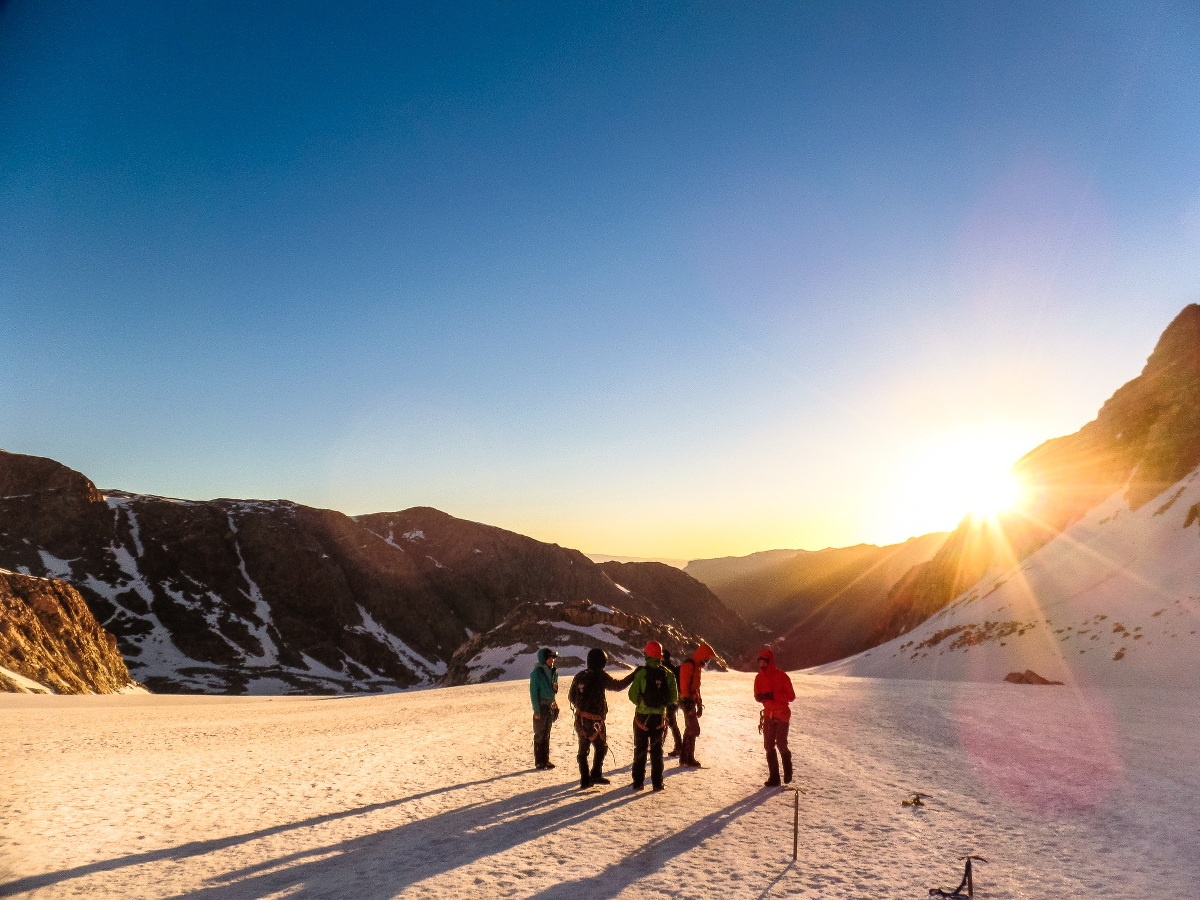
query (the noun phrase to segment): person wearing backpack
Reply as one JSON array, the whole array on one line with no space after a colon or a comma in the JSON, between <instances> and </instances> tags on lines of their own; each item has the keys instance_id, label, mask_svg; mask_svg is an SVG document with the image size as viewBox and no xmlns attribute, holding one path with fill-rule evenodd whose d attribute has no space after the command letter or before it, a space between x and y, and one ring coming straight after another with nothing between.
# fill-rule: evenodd
<instances>
[{"instance_id":1,"label":"person wearing backpack","mask_svg":"<svg viewBox=\"0 0 1200 900\"><path fill-rule=\"evenodd\" d=\"M699 720L703 713L703 702L701 694L701 672L706 661L715 657L715 653L709 644L701 642L691 656L681 664L679 681L680 705L684 712L685 720L685 728L683 736L683 744L680 756L680 766L701 767L700 762L695 759L695 748L696 740L701 733Z\"/></svg>"},{"instance_id":2,"label":"person wearing backpack","mask_svg":"<svg viewBox=\"0 0 1200 900\"><path fill-rule=\"evenodd\" d=\"M759 731L763 734L768 766L769 776L764 787L781 786L779 763L776 752L783 758L783 783L790 784L792 780L792 758L787 742L790 718L790 704L795 698L794 689L788 675L776 666L773 650L765 646L757 656L758 672L754 684L754 699L763 704L760 720Z\"/></svg>"},{"instance_id":3,"label":"person wearing backpack","mask_svg":"<svg viewBox=\"0 0 1200 900\"><path fill-rule=\"evenodd\" d=\"M578 738L578 760L581 790L596 785L607 785L611 782L603 776L603 762L607 752L606 726L605 721L608 710L605 692L625 689L632 683L636 670L629 672L623 679L616 679L604 671L608 656L603 649L594 648L588 652L586 668L574 676L567 696L575 711L574 727ZM588 762L589 750L594 747L594 757L589 770Z\"/></svg>"},{"instance_id":4,"label":"person wearing backpack","mask_svg":"<svg viewBox=\"0 0 1200 900\"><path fill-rule=\"evenodd\" d=\"M678 687L674 676L662 663L663 650L660 643L652 640L645 645L645 665L636 669L628 694L630 701L636 705L634 720L634 749L632 769L632 787L636 792L644 789L646 761L649 754L653 790L660 791L664 789L662 744L666 729L666 709L671 705L679 702Z\"/></svg>"},{"instance_id":5,"label":"person wearing backpack","mask_svg":"<svg viewBox=\"0 0 1200 900\"><path fill-rule=\"evenodd\" d=\"M681 754L682 739L677 720L678 705L674 704L667 707L667 724L673 739L672 749L665 755L668 757L677 757ZM663 647L663 665L670 670L675 677L678 685L680 672L679 667L673 664L670 651Z\"/></svg>"},{"instance_id":6,"label":"person wearing backpack","mask_svg":"<svg viewBox=\"0 0 1200 900\"><path fill-rule=\"evenodd\" d=\"M533 723L535 768L541 770L552 769L556 766L549 759L549 748L551 729L558 716L559 711L556 701L558 675L555 667L557 656L556 652L548 647L538 650L537 659L538 661L530 676L530 695L533 708Z\"/></svg>"}]
</instances>

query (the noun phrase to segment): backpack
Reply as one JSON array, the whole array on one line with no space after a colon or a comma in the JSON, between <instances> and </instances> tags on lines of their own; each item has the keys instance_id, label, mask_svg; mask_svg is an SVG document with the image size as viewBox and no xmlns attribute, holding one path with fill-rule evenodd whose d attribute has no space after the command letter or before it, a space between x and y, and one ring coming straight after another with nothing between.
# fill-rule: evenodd
<instances>
[{"instance_id":1,"label":"backpack","mask_svg":"<svg viewBox=\"0 0 1200 900\"><path fill-rule=\"evenodd\" d=\"M592 714L603 716L607 711L607 704L604 694L604 684L603 673L587 669L574 676L569 692L568 698L572 706L578 710Z\"/></svg>"},{"instance_id":2,"label":"backpack","mask_svg":"<svg viewBox=\"0 0 1200 900\"><path fill-rule=\"evenodd\" d=\"M664 708L670 703L670 694L668 682L668 673L662 665L656 667L642 666L644 676L643 689L641 697L642 705L648 708Z\"/></svg>"}]
</instances>

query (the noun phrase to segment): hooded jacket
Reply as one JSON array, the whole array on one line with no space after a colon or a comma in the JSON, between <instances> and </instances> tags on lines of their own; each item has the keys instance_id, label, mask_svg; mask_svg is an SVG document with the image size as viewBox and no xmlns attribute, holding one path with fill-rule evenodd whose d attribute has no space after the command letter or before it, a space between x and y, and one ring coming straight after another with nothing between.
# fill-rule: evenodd
<instances>
[{"instance_id":1,"label":"hooded jacket","mask_svg":"<svg viewBox=\"0 0 1200 900\"><path fill-rule=\"evenodd\" d=\"M790 708L788 704L795 699L794 689L787 673L777 667L773 651L768 647L764 647L757 657L769 659L766 668L759 671L754 681L754 694L757 701L762 703L766 717L786 722L790 720Z\"/></svg>"},{"instance_id":2,"label":"hooded jacket","mask_svg":"<svg viewBox=\"0 0 1200 900\"><path fill-rule=\"evenodd\" d=\"M678 687L674 676L669 669L663 666L661 660L653 657L645 657L645 665L636 669L633 675L633 680L628 692L628 697L636 706L636 715L659 715L665 713L665 707L652 707L647 705L642 701L646 682L646 672L648 668L663 668L667 677L668 706L677 704L679 698Z\"/></svg>"},{"instance_id":3,"label":"hooded jacket","mask_svg":"<svg viewBox=\"0 0 1200 900\"><path fill-rule=\"evenodd\" d=\"M555 701L557 689L558 676L557 671L547 664L548 650L544 648L539 650L537 656L538 662L530 675L530 694L534 715L540 715L542 704L548 705Z\"/></svg>"},{"instance_id":4,"label":"hooded jacket","mask_svg":"<svg viewBox=\"0 0 1200 900\"><path fill-rule=\"evenodd\" d=\"M697 648L689 659L685 660L680 666L679 687L679 695L681 699L689 699L697 703L702 702L700 690L701 686L701 672L705 661L715 657L715 653L708 644L702 642Z\"/></svg>"}]
</instances>

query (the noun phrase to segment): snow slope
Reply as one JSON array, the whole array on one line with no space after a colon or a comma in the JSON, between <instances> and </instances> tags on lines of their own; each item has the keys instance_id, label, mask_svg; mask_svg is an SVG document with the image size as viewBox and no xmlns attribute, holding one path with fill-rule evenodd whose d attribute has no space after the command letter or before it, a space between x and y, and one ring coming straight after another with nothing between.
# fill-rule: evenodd
<instances>
[{"instance_id":1,"label":"snow slope","mask_svg":"<svg viewBox=\"0 0 1200 900\"><path fill-rule=\"evenodd\" d=\"M1132 511L1122 493L1115 494L1066 531L1009 570L993 569L977 584L913 630L871 650L813 670L831 674L1000 681L1010 672L1030 669L1051 680L1120 685L1200 687L1200 479L1198 470L1154 501Z\"/></svg>"},{"instance_id":2,"label":"snow slope","mask_svg":"<svg viewBox=\"0 0 1200 900\"><path fill-rule=\"evenodd\" d=\"M960 853L981 853L977 898L1198 896L1200 883L1191 858L1200 818L1194 799L1200 791L1200 702L1194 694L1148 689L1081 690L991 684L798 676L792 740L801 796L799 860L791 862L792 795L766 788L749 675L708 673L700 757L709 768L691 772L669 767L665 793L629 791L630 706L612 695L613 787L580 793L572 770L573 736L564 719L553 732L553 772L532 771L527 685L513 682L360 697L0 697L0 740L5 748L5 777L0 780L0 897L245 898L622 898L916 897L958 884ZM924 809L903 808L899 801L916 789L932 795Z\"/></svg>"}]
</instances>

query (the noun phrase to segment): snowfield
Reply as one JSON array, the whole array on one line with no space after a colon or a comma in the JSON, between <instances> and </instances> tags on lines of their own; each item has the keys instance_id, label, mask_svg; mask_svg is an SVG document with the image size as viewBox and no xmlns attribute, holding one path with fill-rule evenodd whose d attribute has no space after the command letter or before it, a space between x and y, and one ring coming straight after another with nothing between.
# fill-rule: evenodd
<instances>
[{"instance_id":1,"label":"snowfield","mask_svg":"<svg viewBox=\"0 0 1200 900\"><path fill-rule=\"evenodd\" d=\"M6 753L0 791L0 897L243 898L608 898L927 897L928 888L957 886L965 852L988 858L976 871L977 898L1200 897L1194 854L1200 827L1200 702L1194 693L1147 688L1105 689L793 675L797 690L791 739L800 786L799 860L791 862L793 794L761 788L765 773L749 674L708 672L698 772L668 766L665 792L634 794L629 789L631 707L621 694L612 694L610 788L579 792L568 712L554 729L551 772L533 771L527 684L514 682L359 697L0 696L0 733ZM923 809L900 806L913 790L932 795Z\"/></svg>"}]
</instances>

